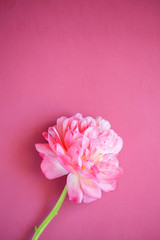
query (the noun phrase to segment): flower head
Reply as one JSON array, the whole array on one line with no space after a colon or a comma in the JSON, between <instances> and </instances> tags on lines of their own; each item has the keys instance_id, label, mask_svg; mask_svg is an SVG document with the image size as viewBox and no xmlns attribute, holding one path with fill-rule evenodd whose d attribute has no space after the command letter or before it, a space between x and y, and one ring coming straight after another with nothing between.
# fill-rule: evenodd
<instances>
[{"instance_id":1,"label":"flower head","mask_svg":"<svg viewBox=\"0 0 160 240\"><path fill-rule=\"evenodd\" d=\"M48 131L43 133L44 138L48 141L48 143L36 144L36 148L43 160L41 166L42 171L47 179L53 179L68 174L67 179L67 188L69 199L78 203L83 202L87 203L95 200L101 197L101 191L109 192L115 189L116 185L116 179L123 170L119 167L119 162L117 158L117 154L121 150L123 143L121 138L112 130L109 122L99 117L95 119L88 117L84 118L80 113L78 113L70 118L62 117L57 120L57 125L49 128Z\"/></svg>"}]
</instances>

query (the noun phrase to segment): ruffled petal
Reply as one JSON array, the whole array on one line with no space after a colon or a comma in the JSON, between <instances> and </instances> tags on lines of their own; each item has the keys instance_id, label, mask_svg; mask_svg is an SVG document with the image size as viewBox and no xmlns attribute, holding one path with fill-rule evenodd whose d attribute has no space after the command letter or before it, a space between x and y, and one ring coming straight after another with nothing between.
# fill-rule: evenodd
<instances>
[{"instance_id":1,"label":"ruffled petal","mask_svg":"<svg viewBox=\"0 0 160 240\"><path fill-rule=\"evenodd\" d=\"M102 182L98 184L99 186L103 191L108 192L115 190L116 186L116 180L109 180L105 182Z\"/></svg>"},{"instance_id":2,"label":"ruffled petal","mask_svg":"<svg viewBox=\"0 0 160 240\"><path fill-rule=\"evenodd\" d=\"M52 150L54 150L54 147L56 143L55 139L48 133L48 137L46 133L43 133L43 134L47 140Z\"/></svg>"},{"instance_id":3,"label":"ruffled petal","mask_svg":"<svg viewBox=\"0 0 160 240\"><path fill-rule=\"evenodd\" d=\"M98 162L96 163L98 164L96 164L100 172L100 176L102 180L105 179L105 180L114 179L121 175L123 173L123 169L120 167L119 166L119 162L115 155L111 154L107 154L102 157L102 161Z\"/></svg>"},{"instance_id":4,"label":"ruffled petal","mask_svg":"<svg viewBox=\"0 0 160 240\"><path fill-rule=\"evenodd\" d=\"M63 122L63 137L65 136L67 129L68 131L69 125L69 119L65 119Z\"/></svg>"},{"instance_id":5,"label":"ruffled petal","mask_svg":"<svg viewBox=\"0 0 160 240\"><path fill-rule=\"evenodd\" d=\"M75 143L77 144L72 145L69 149L67 153L67 154L70 158L72 162L73 167L74 166L78 166L82 167L82 160L81 158L82 154L82 150L79 145L80 144Z\"/></svg>"},{"instance_id":6,"label":"ruffled petal","mask_svg":"<svg viewBox=\"0 0 160 240\"><path fill-rule=\"evenodd\" d=\"M102 162L101 160L100 164L103 163L101 164L106 163L109 165L110 165L110 164L118 167L119 165L119 161L116 156L115 154L104 154L102 157Z\"/></svg>"},{"instance_id":7,"label":"ruffled petal","mask_svg":"<svg viewBox=\"0 0 160 240\"><path fill-rule=\"evenodd\" d=\"M49 145L50 144L45 143L47 144L43 143L45 144L41 143L39 144L35 144L36 150L40 153L46 154L47 155L48 154L53 155L54 154Z\"/></svg>"},{"instance_id":8,"label":"ruffled petal","mask_svg":"<svg viewBox=\"0 0 160 240\"><path fill-rule=\"evenodd\" d=\"M102 132L107 130L110 129L111 125L110 124L107 120L105 120L101 117L100 116L96 118L96 125L99 126Z\"/></svg>"},{"instance_id":9,"label":"ruffled petal","mask_svg":"<svg viewBox=\"0 0 160 240\"><path fill-rule=\"evenodd\" d=\"M83 199L84 204L85 203L89 203L94 201L98 199L97 198L93 198L89 197L88 196L84 194Z\"/></svg>"},{"instance_id":10,"label":"ruffled petal","mask_svg":"<svg viewBox=\"0 0 160 240\"><path fill-rule=\"evenodd\" d=\"M101 190L99 186L91 180L83 178L80 178L80 181L83 192L84 190L85 195L87 195L89 197L97 199L97 198L101 198Z\"/></svg>"},{"instance_id":11,"label":"ruffled petal","mask_svg":"<svg viewBox=\"0 0 160 240\"><path fill-rule=\"evenodd\" d=\"M79 121L75 119L71 122L71 126L70 126L72 130L75 130L73 131L78 130L79 132L78 122Z\"/></svg>"},{"instance_id":12,"label":"ruffled petal","mask_svg":"<svg viewBox=\"0 0 160 240\"><path fill-rule=\"evenodd\" d=\"M63 147L58 143L54 144L53 148L52 148L54 152L58 155L58 153L64 154L65 156L65 151Z\"/></svg>"},{"instance_id":13,"label":"ruffled petal","mask_svg":"<svg viewBox=\"0 0 160 240\"><path fill-rule=\"evenodd\" d=\"M92 126L88 127L84 132L84 135L91 139L98 138L99 132L98 131L99 129L98 128L94 126Z\"/></svg>"},{"instance_id":14,"label":"ruffled petal","mask_svg":"<svg viewBox=\"0 0 160 240\"><path fill-rule=\"evenodd\" d=\"M68 171L73 173L76 171L74 171L72 166L71 165L71 159L67 156L58 152L57 153L58 159L61 165Z\"/></svg>"},{"instance_id":15,"label":"ruffled petal","mask_svg":"<svg viewBox=\"0 0 160 240\"><path fill-rule=\"evenodd\" d=\"M84 136L83 135L82 142L82 146L83 150L85 150L89 147L90 141L88 137Z\"/></svg>"},{"instance_id":16,"label":"ruffled petal","mask_svg":"<svg viewBox=\"0 0 160 240\"><path fill-rule=\"evenodd\" d=\"M83 119L82 114L80 113L78 113L74 115L74 117L82 121Z\"/></svg>"},{"instance_id":17,"label":"ruffled petal","mask_svg":"<svg viewBox=\"0 0 160 240\"><path fill-rule=\"evenodd\" d=\"M54 179L62 176L68 174L68 171L61 166L58 160L56 155L52 156L46 156L44 157L42 162L41 165L41 169L44 174L46 177L46 178L50 179Z\"/></svg>"},{"instance_id":18,"label":"ruffled petal","mask_svg":"<svg viewBox=\"0 0 160 240\"><path fill-rule=\"evenodd\" d=\"M118 154L120 151L123 145L123 141L121 137L119 137L112 129L110 130L109 131L109 135L106 142L106 153L111 153ZM105 150L105 147L104 148Z\"/></svg>"},{"instance_id":19,"label":"ruffled petal","mask_svg":"<svg viewBox=\"0 0 160 240\"><path fill-rule=\"evenodd\" d=\"M68 130L65 135L64 140L64 142L66 149L69 149L73 142L73 135L72 131Z\"/></svg>"},{"instance_id":20,"label":"ruffled petal","mask_svg":"<svg viewBox=\"0 0 160 240\"><path fill-rule=\"evenodd\" d=\"M63 123L65 119L66 121L67 117L63 117L65 116L58 118L57 121L57 130L61 138L62 140L63 138Z\"/></svg>"},{"instance_id":21,"label":"ruffled petal","mask_svg":"<svg viewBox=\"0 0 160 240\"><path fill-rule=\"evenodd\" d=\"M74 174L70 173L67 178L67 189L69 197L69 200L79 203L81 203L82 202L83 194L82 190L80 186L80 183L79 176Z\"/></svg>"},{"instance_id":22,"label":"ruffled petal","mask_svg":"<svg viewBox=\"0 0 160 240\"><path fill-rule=\"evenodd\" d=\"M48 130L49 134L56 140L56 142L62 145L64 144L62 142L60 136L56 129L56 125L55 127L50 127Z\"/></svg>"}]
</instances>

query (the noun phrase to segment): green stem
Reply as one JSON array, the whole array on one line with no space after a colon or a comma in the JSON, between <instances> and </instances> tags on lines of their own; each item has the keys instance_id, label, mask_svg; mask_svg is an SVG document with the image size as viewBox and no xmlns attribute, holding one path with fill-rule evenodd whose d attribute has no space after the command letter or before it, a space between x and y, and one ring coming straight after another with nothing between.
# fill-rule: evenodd
<instances>
[{"instance_id":1,"label":"green stem","mask_svg":"<svg viewBox=\"0 0 160 240\"><path fill-rule=\"evenodd\" d=\"M38 228L36 226L35 229L35 233L32 239L33 240L37 240L43 231L50 222L57 214L67 194L67 187L65 186L61 195L59 199L56 204L52 210L46 218Z\"/></svg>"}]
</instances>

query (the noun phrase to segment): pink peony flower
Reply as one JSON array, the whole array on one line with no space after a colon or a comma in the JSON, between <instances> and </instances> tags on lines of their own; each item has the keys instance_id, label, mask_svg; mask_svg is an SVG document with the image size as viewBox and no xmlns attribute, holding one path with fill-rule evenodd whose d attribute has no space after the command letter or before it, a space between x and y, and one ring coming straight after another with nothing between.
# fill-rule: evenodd
<instances>
[{"instance_id":1,"label":"pink peony flower","mask_svg":"<svg viewBox=\"0 0 160 240\"><path fill-rule=\"evenodd\" d=\"M95 200L101 197L101 191L109 192L115 189L116 185L116 178L122 173L122 169L119 166L119 162L117 158L117 155L121 149L123 144L122 139L112 130L109 122L99 117L95 119L88 117L85 118L79 113L70 118L62 117L57 120L57 125L49 128L48 131L43 133L44 138L48 141L48 143L36 144L36 148L43 160L41 166L42 171L47 179L53 179L68 174L67 179L67 190L70 200L79 203L83 202L87 203Z\"/></svg>"}]
</instances>

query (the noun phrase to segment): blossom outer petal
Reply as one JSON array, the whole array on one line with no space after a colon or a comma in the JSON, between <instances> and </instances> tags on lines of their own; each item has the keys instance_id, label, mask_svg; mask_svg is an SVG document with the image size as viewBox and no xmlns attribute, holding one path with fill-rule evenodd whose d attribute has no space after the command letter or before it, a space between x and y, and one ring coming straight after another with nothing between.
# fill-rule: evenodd
<instances>
[{"instance_id":1,"label":"blossom outer petal","mask_svg":"<svg viewBox=\"0 0 160 240\"><path fill-rule=\"evenodd\" d=\"M81 113L77 113L73 116L76 118L81 119L79 120L83 121L83 118Z\"/></svg>"},{"instance_id":2,"label":"blossom outer petal","mask_svg":"<svg viewBox=\"0 0 160 240\"><path fill-rule=\"evenodd\" d=\"M53 151L54 151L56 142L54 138L49 134L48 135L48 139L47 139L50 146Z\"/></svg>"},{"instance_id":3,"label":"blossom outer petal","mask_svg":"<svg viewBox=\"0 0 160 240\"><path fill-rule=\"evenodd\" d=\"M110 129L111 126L109 122L108 121L103 119L103 118L99 116L99 117L96 118L96 125L100 127L102 131L104 131Z\"/></svg>"},{"instance_id":4,"label":"blossom outer petal","mask_svg":"<svg viewBox=\"0 0 160 240\"><path fill-rule=\"evenodd\" d=\"M40 153L53 155L54 154L49 145L50 144L44 143L38 143L40 144L35 144L35 146L36 150Z\"/></svg>"},{"instance_id":5,"label":"blossom outer petal","mask_svg":"<svg viewBox=\"0 0 160 240\"><path fill-rule=\"evenodd\" d=\"M62 142L60 136L55 127L51 127L48 129L48 133L56 140L56 142L62 145Z\"/></svg>"},{"instance_id":6,"label":"blossom outer petal","mask_svg":"<svg viewBox=\"0 0 160 240\"><path fill-rule=\"evenodd\" d=\"M98 199L96 198L101 198L101 190L99 186L91 180L90 179L80 178L80 181L82 189L87 196L93 198Z\"/></svg>"},{"instance_id":7,"label":"blossom outer petal","mask_svg":"<svg viewBox=\"0 0 160 240\"><path fill-rule=\"evenodd\" d=\"M61 139L63 139L63 123L65 119L66 121L67 117L63 117L65 116L58 118L57 121L57 130L59 134Z\"/></svg>"},{"instance_id":8,"label":"blossom outer petal","mask_svg":"<svg viewBox=\"0 0 160 240\"><path fill-rule=\"evenodd\" d=\"M98 184L101 189L106 192L109 192L115 190L116 186L116 180L112 180L110 181L102 182Z\"/></svg>"},{"instance_id":9,"label":"blossom outer petal","mask_svg":"<svg viewBox=\"0 0 160 240\"><path fill-rule=\"evenodd\" d=\"M83 199L84 204L85 203L89 203L94 201L98 199L97 198L93 198L89 197L88 196L84 194Z\"/></svg>"},{"instance_id":10,"label":"blossom outer petal","mask_svg":"<svg viewBox=\"0 0 160 240\"><path fill-rule=\"evenodd\" d=\"M118 154L121 150L123 146L123 142L122 138L118 136L116 140L116 142L115 147L113 152L115 153L113 154Z\"/></svg>"},{"instance_id":11,"label":"blossom outer petal","mask_svg":"<svg viewBox=\"0 0 160 240\"><path fill-rule=\"evenodd\" d=\"M46 178L50 179L54 179L62 176L68 174L68 171L61 166L57 158L58 157L49 156L45 156L43 159L42 163L41 164L41 169L44 174Z\"/></svg>"},{"instance_id":12,"label":"blossom outer petal","mask_svg":"<svg viewBox=\"0 0 160 240\"><path fill-rule=\"evenodd\" d=\"M80 184L79 176L71 173L69 173L69 175L67 177L67 189L69 197L69 200L79 203L81 203L82 202L83 194Z\"/></svg>"}]
</instances>

